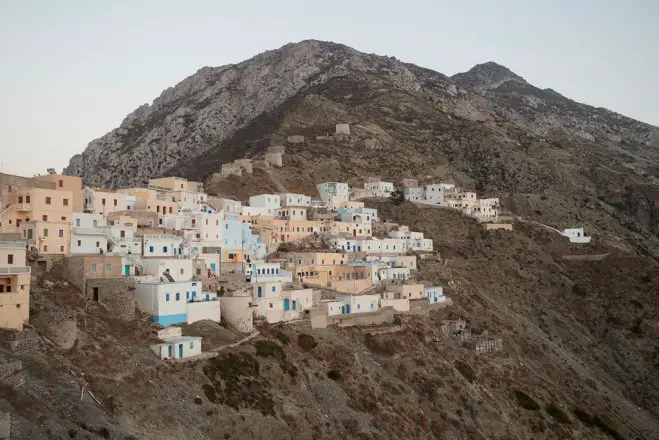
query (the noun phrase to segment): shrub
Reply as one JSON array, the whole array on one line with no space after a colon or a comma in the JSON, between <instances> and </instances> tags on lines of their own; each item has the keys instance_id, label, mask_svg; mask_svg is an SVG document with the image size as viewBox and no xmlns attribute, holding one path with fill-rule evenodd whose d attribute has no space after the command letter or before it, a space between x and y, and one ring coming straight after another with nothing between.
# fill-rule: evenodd
<instances>
[{"instance_id":1,"label":"shrub","mask_svg":"<svg viewBox=\"0 0 659 440\"><path fill-rule=\"evenodd\" d=\"M520 390L514 390L514 394L519 405L523 408L529 410L536 411L540 409L539 405L534 399L524 392Z\"/></svg>"},{"instance_id":2,"label":"shrub","mask_svg":"<svg viewBox=\"0 0 659 440\"><path fill-rule=\"evenodd\" d=\"M282 332L277 330L275 333L275 338L279 341L284 345L288 345L290 342L290 337L286 334Z\"/></svg>"},{"instance_id":3,"label":"shrub","mask_svg":"<svg viewBox=\"0 0 659 440\"><path fill-rule=\"evenodd\" d=\"M215 388L211 385L207 384L204 384L202 388L207 398L210 402L214 403L217 401L217 397Z\"/></svg>"},{"instance_id":4,"label":"shrub","mask_svg":"<svg viewBox=\"0 0 659 440\"><path fill-rule=\"evenodd\" d=\"M592 415L585 411L580 408L575 408L573 411L574 414L584 425L589 426L594 426L594 423Z\"/></svg>"},{"instance_id":5,"label":"shrub","mask_svg":"<svg viewBox=\"0 0 659 440\"><path fill-rule=\"evenodd\" d=\"M277 359L285 359L285 355L281 346L275 342L270 340L259 340L254 343L256 350L256 355L262 357L273 357Z\"/></svg>"},{"instance_id":6,"label":"shrub","mask_svg":"<svg viewBox=\"0 0 659 440\"><path fill-rule=\"evenodd\" d=\"M475 378L475 373L471 367L467 364L459 360L458 359L455 363L455 364L456 369L472 384Z\"/></svg>"},{"instance_id":7,"label":"shrub","mask_svg":"<svg viewBox=\"0 0 659 440\"><path fill-rule=\"evenodd\" d=\"M336 370L331 370L327 372L327 374L328 378L337 381L335 380L339 380L341 378L341 374L340 371Z\"/></svg>"},{"instance_id":8,"label":"shrub","mask_svg":"<svg viewBox=\"0 0 659 440\"><path fill-rule=\"evenodd\" d=\"M401 326L403 323L401 315L396 314L395 316L394 314L393 324L397 326Z\"/></svg>"},{"instance_id":9,"label":"shrub","mask_svg":"<svg viewBox=\"0 0 659 440\"><path fill-rule=\"evenodd\" d=\"M297 338L297 343L300 348L304 351L306 352L310 352L311 350L317 346L317 344L313 336L306 334L300 334Z\"/></svg>"},{"instance_id":10,"label":"shrub","mask_svg":"<svg viewBox=\"0 0 659 440\"><path fill-rule=\"evenodd\" d=\"M562 410L554 403L550 403L545 408L548 414L556 420L561 423L569 423L571 422L567 414Z\"/></svg>"}]
</instances>

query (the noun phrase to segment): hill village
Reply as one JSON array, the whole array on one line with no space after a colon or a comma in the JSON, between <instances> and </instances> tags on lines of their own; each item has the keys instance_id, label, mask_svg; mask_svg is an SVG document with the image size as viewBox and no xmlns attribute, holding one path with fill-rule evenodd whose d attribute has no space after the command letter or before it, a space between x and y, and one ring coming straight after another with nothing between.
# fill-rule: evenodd
<instances>
[{"instance_id":1,"label":"hill village","mask_svg":"<svg viewBox=\"0 0 659 440\"><path fill-rule=\"evenodd\" d=\"M477 194L446 183L420 185L415 179L405 179L398 188L376 177L367 179L362 188L350 188L346 182L327 182L316 185L317 197L290 193L255 195L245 202L206 195L202 184L177 177L152 178L145 187L115 189L83 187L80 177L60 175L50 168L47 174L28 178L0 173L0 329L19 335L30 328L30 286L37 281L32 269L57 275L78 289L86 301L98 302L119 319L132 320L137 310L152 316L162 342L151 347L154 354L162 359L194 359L203 356L201 337L182 335L179 325L204 320L221 322L241 332L254 335L255 320L277 323L309 320L313 328L393 323L397 314L422 314L451 304L440 285L430 285L418 280L417 259L438 258L431 241L421 232L380 219L377 209L367 208L361 199L383 198L458 210L481 221L486 229L512 230L512 223L504 221L498 198L477 198ZM558 232L575 242L588 242L581 228ZM465 321L446 322L446 329L462 329Z\"/></svg>"}]
</instances>

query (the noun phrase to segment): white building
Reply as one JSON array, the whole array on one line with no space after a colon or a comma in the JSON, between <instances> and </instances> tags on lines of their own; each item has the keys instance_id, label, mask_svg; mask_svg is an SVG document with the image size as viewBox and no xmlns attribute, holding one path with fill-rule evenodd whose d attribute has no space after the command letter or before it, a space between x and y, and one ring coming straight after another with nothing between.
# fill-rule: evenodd
<instances>
[{"instance_id":1,"label":"white building","mask_svg":"<svg viewBox=\"0 0 659 440\"><path fill-rule=\"evenodd\" d=\"M184 255L183 244L183 239L181 236L158 234L147 234L143 236L143 255L145 258L152 257L180 257Z\"/></svg>"},{"instance_id":2,"label":"white building","mask_svg":"<svg viewBox=\"0 0 659 440\"><path fill-rule=\"evenodd\" d=\"M288 193L279 193L281 207L290 207L294 206L299 207L311 207L311 197L302 194Z\"/></svg>"},{"instance_id":3,"label":"white building","mask_svg":"<svg viewBox=\"0 0 659 440\"><path fill-rule=\"evenodd\" d=\"M317 185L317 189L320 199L326 204L328 208L333 209L340 207L342 203L349 201L349 186L347 183L337 182L326 182Z\"/></svg>"},{"instance_id":4,"label":"white building","mask_svg":"<svg viewBox=\"0 0 659 440\"><path fill-rule=\"evenodd\" d=\"M332 247L335 249L347 252L365 252L370 254L387 253L403 253L407 252L407 245L406 240L397 238L386 238L382 239L376 238L350 238L334 237L331 242Z\"/></svg>"},{"instance_id":5,"label":"white building","mask_svg":"<svg viewBox=\"0 0 659 440\"><path fill-rule=\"evenodd\" d=\"M336 296L335 300L342 303L341 310L341 314L347 315L349 314L358 313L373 312L379 310L380 294L367 294L365 295L344 295Z\"/></svg>"},{"instance_id":6,"label":"white building","mask_svg":"<svg viewBox=\"0 0 659 440\"><path fill-rule=\"evenodd\" d=\"M568 229L564 229L560 234L569 238L570 243L578 243L585 244L589 243L592 237L586 235L583 228L572 228Z\"/></svg>"},{"instance_id":7,"label":"white building","mask_svg":"<svg viewBox=\"0 0 659 440\"><path fill-rule=\"evenodd\" d=\"M259 207L265 209L265 214L263 215L274 216L277 210L281 207L281 201L279 195L271 194L263 194L259 195L250 197L249 201L250 207Z\"/></svg>"},{"instance_id":8,"label":"white building","mask_svg":"<svg viewBox=\"0 0 659 440\"><path fill-rule=\"evenodd\" d=\"M256 293L262 295L256 298L256 302L257 306L255 310L257 316L264 316L269 323L273 323L292 320L301 318L304 312L310 310L312 306L313 289L281 290L281 286L272 286L270 282L263 286L259 285L256 287L264 290ZM275 292L271 291L274 287L277 291Z\"/></svg>"},{"instance_id":9,"label":"white building","mask_svg":"<svg viewBox=\"0 0 659 440\"><path fill-rule=\"evenodd\" d=\"M201 345L202 338L194 336L173 336L175 337L164 338L163 342L151 345L150 348L161 360L174 359L184 359L193 357L201 354Z\"/></svg>"},{"instance_id":10,"label":"white building","mask_svg":"<svg viewBox=\"0 0 659 440\"><path fill-rule=\"evenodd\" d=\"M276 282L292 282L292 273L288 271L281 269L280 263L267 263L260 261L244 265L244 272L246 281L253 283Z\"/></svg>"},{"instance_id":11,"label":"white building","mask_svg":"<svg viewBox=\"0 0 659 440\"><path fill-rule=\"evenodd\" d=\"M419 203L423 203L424 199L424 193L423 188L419 187L410 187L404 189L404 196L405 200Z\"/></svg>"},{"instance_id":12,"label":"white building","mask_svg":"<svg viewBox=\"0 0 659 440\"><path fill-rule=\"evenodd\" d=\"M254 206L237 206L236 209L236 213L241 216L247 216L251 217L260 216L274 216L274 212L273 214L268 213L268 209L264 207Z\"/></svg>"},{"instance_id":13,"label":"white building","mask_svg":"<svg viewBox=\"0 0 659 440\"><path fill-rule=\"evenodd\" d=\"M424 288L424 297L428 299L431 304L438 303L446 302L446 298L443 293L443 287L439 286L430 287Z\"/></svg>"},{"instance_id":14,"label":"white building","mask_svg":"<svg viewBox=\"0 0 659 440\"><path fill-rule=\"evenodd\" d=\"M386 267L378 270L379 279L383 281L386 280L397 280L402 281L411 279L410 269L405 267Z\"/></svg>"},{"instance_id":15,"label":"white building","mask_svg":"<svg viewBox=\"0 0 659 440\"><path fill-rule=\"evenodd\" d=\"M221 316L220 303L215 292L202 292L202 283L198 281L159 282L141 279L135 282L135 293L138 309L145 313L151 314L154 322L164 326L182 323L191 323L201 319L210 319L220 322Z\"/></svg>"},{"instance_id":16,"label":"white building","mask_svg":"<svg viewBox=\"0 0 659 440\"><path fill-rule=\"evenodd\" d=\"M365 182L364 189L369 193L369 197L380 198L388 198L394 190L394 184L391 182L376 181L372 182Z\"/></svg>"},{"instance_id":17,"label":"white building","mask_svg":"<svg viewBox=\"0 0 659 440\"><path fill-rule=\"evenodd\" d=\"M146 275L150 275L156 277L163 277L166 281L170 281L167 275L177 282L182 282L191 280L193 276L193 262L191 259L183 258L178 258L174 259L170 258L150 258L142 260L142 265L145 269Z\"/></svg>"},{"instance_id":18,"label":"white building","mask_svg":"<svg viewBox=\"0 0 659 440\"><path fill-rule=\"evenodd\" d=\"M83 213L73 213L73 227L71 231L71 254L99 254L101 251L108 252L107 233L105 228L106 224L105 218L102 214Z\"/></svg>"},{"instance_id":19,"label":"white building","mask_svg":"<svg viewBox=\"0 0 659 440\"><path fill-rule=\"evenodd\" d=\"M284 220L291 220L298 221L307 220L307 209L303 207L290 206L288 207L281 208L276 211L276 218Z\"/></svg>"}]
</instances>

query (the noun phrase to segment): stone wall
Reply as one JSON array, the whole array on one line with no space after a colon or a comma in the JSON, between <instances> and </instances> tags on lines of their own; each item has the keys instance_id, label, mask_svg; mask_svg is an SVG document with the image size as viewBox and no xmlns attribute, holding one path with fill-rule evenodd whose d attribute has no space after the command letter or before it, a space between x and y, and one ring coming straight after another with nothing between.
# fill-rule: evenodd
<instances>
[{"instance_id":1,"label":"stone wall","mask_svg":"<svg viewBox=\"0 0 659 440\"><path fill-rule=\"evenodd\" d=\"M265 162L266 166L282 167L283 166L283 162L282 153L266 153L265 158Z\"/></svg>"},{"instance_id":2,"label":"stone wall","mask_svg":"<svg viewBox=\"0 0 659 440\"><path fill-rule=\"evenodd\" d=\"M36 347L39 341L36 329L26 327L21 331L0 329L0 345L14 351L19 351L28 350Z\"/></svg>"},{"instance_id":3,"label":"stone wall","mask_svg":"<svg viewBox=\"0 0 659 440\"><path fill-rule=\"evenodd\" d=\"M239 159L234 161L234 164L241 168L245 173L250 174L254 173L253 172L253 167L252 160L250 159Z\"/></svg>"},{"instance_id":4,"label":"stone wall","mask_svg":"<svg viewBox=\"0 0 659 440\"><path fill-rule=\"evenodd\" d=\"M497 351L503 351L503 342L501 338L494 338L492 339L481 339L476 341L475 346L475 350L477 354L480 354Z\"/></svg>"},{"instance_id":5,"label":"stone wall","mask_svg":"<svg viewBox=\"0 0 659 440\"><path fill-rule=\"evenodd\" d=\"M486 230L509 230L509 231L513 230L513 226L512 224L502 223L485 223L485 226Z\"/></svg>"},{"instance_id":6,"label":"stone wall","mask_svg":"<svg viewBox=\"0 0 659 440\"><path fill-rule=\"evenodd\" d=\"M64 257L61 262L57 264L53 267L53 271L59 276L69 282L80 290L84 291L87 278L116 278L121 277L122 273L121 260L121 256L97 255L82 255L80 256L72 256ZM93 265L96 265L96 272L92 271ZM110 271L106 271L108 263L110 266Z\"/></svg>"},{"instance_id":7,"label":"stone wall","mask_svg":"<svg viewBox=\"0 0 659 440\"><path fill-rule=\"evenodd\" d=\"M250 306L251 300L251 296L225 296L220 298L221 310L221 317L222 321L227 322L237 330L241 332L248 333L253 331L253 311Z\"/></svg>"},{"instance_id":8,"label":"stone wall","mask_svg":"<svg viewBox=\"0 0 659 440\"><path fill-rule=\"evenodd\" d=\"M22 361L18 359L10 357L0 357L0 383L15 388L21 386L24 382Z\"/></svg>"},{"instance_id":9,"label":"stone wall","mask_svg":"<svg viewBox=\"0 0 659 440\"><path fill-rule=\"evenodd\" d=\"M77 336L76 314L75 310L50 307L41 309L38 314L32 314L31 324L37 329L39 334L64 349L69 349L74 346Z\"/></svg>"},{"instance_id":10,"label":"stone wall","mask_svg":"<svg viewBox=\"0 0 659 440\"><path fill-rule=\"evenodd\" d=\"M127 278L123 278L100 278L88 279L86 284L85 295L87 299L93 301L97 299L113 316L126 321L132 321L135 317L135 300L133 279Z\"/></svg>"},{"instance_id":11,"label":"stone wall","mask_svg":"<svg viewBox=\"0 0 659 440\"><path fill-rule=\"evenodd\" d=\"M242 168L238 165L237 164L232 162L233 163L228 163L222 164L221 169L220 176L223 177L227 177L233 175L238 176L242 176Z\"/></svg>"},{"instance_id":12,"label":"stone wall","mask_svg":"<svg viewBox=\"0 0 659 440\"><path fill-rule=\"evenodd\" d=\"M355 313L347 315L328 316L326 311L319 308L312 310L310 314L311 324L312 328L324 328L330 325L337 325L341 327L370 325L385 324L385 323L392 324L394 316L394 307L383 307L375 312L363 313Z\"/></svg>"}]
</instances>

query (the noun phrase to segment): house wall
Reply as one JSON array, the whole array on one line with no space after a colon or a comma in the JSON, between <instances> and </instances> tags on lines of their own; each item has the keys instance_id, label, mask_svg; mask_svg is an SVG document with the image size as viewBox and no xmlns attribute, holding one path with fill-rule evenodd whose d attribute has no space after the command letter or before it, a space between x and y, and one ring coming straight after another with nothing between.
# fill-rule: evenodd
<instances>
[{"instance_id":1,"label":"house wall","mask_svg":"<svg viewBox=\"0 0 659 440\"><path fill-rule=\"evenodd\" d=\"M512 231L513 229L513 225L511 224L499 223L485 223L485 226L486 230L505 230Z\"/></svg>"},{"instance_id":2,"label":"house wall","mask_svg":"<svg viewBox=\"0 0 659 440\"><path fill-rule=\"evenodd\" d=\"M33 177L34 182L35 181L54 183L56 189L62 191L69 191L72 195L72 208L74 212L82 212L84 207L83 198L82 181L79 176L65 176L57 174L47 174L45 175Z\"/></svg>"},{"instance_id":3,"label":"house wall","mask_svg":"<svg viewBox=\"0 0 659 440\"><path fill-rule=\"evenodd\" d=\"M41 255L64 255L70 252L71 223L67 222L56 222L30 221L21 223L20 232L27 241L30 247L36 248Z\"/></svg>"},{"instance_id":4,"label":"house wall","mask_svg":"<svg viewBox=\"0 0 659 440\"><path fill-rule=\"evenodd\" d=\"M84 196L84 209L92 212L106 216L110 213L127 210L126 195L119 192L108 192L93 190L89 188L85 188L83 192Z\"/></svg>"},{"instance_id":5,"label":"house wall","mask_svg":"<svg viewBox=\"0 0 659 440\"><path fill-rule=\"evenodd\" d=\"M424 286L421 284L395 284L390 286L389 285L389 290L400 293L403 298L412 299L410 300L420 299L424 298Z\"/></svg>"},{"instance_id":6,"label":"house wall","mask_svg":"<svg viewBox=\"0 0 659 440\"><path fill-rule=\"evenodd\" d=\"M160 200L149 200L137 199L135 203L136 210L140 210L155 213L158 215L167 215L176 214L178 211L178 204L175 202ZM125 200L124 203L125 206Z\"/></svg>"},{"instance_id":7,"label":"house wall","mask_svg":"<svg viewBox=\"0 0 659 440\"><path fill-rule=\"evenodd\" d=\"M279 194L280 198L280 202L282 207L289 207L296 206L311 207L311 197L302 194L288 193Z\"/></svg>"},{"instance_id":8,"label":"house wall","mask_svg":"<svg viewBox=\"0 0 659 440\"><path fill-rule=\"evenodd\" d=\"M71 233L70 252L72 254L100 254L101 250L107 253L108 247L107 238L103 231L100 229L94 233L90 230L86 231L82 228L73 228Z\"/></svg>"},{"instance_id":9,"label":"house wall","mask_svg":"<svg viewBox=\"0 0 659 440\"><path fill-rule=\"evenodd\" d=\"M172 257L180 255L180 251L182 246L182 239L180 236L168 235L158 235L148 234L143 236L143 253L144 257Z\"/></svg>"},{"instance_id":10,"label":"house wall","mask_svg":"<svg viewBox=\"0 0 659 440\"><path fill-rule=\"evenodd\" d=\"M148 275L161 277L168 268L171 277L176 281L187 281L191 280L194 274L193 271L193 263L191 259L152 258L142 260L142 265Z\"/></svg>"},{"instance_id":11,"label":"house wall","mask_svg":"<svg viewBox=\"0 0 659 440\"><path fill-rule=\"evenodd\" d=\"M217 322L221 322L221 301L216 299L217 300L194 302L187 302L187 323L190 324L200 320L211 320Z\"/></svg>"},{"instance_id":12,"label":"house wall","mask_svg":"<svg viewBox=\"0 0 659 440\"><path fill-rule=\"evenodd\" d=\"M253 311L250 304L252 300L251 296L237 296L229 297L225 296L221 298L221 308L222 320L232 325L237 330L244 333L248 333L253 331Z\"/></svg>"},{"instance_id":13,"label":"house wall","mask_svg":"<svg viewBox=\"0 0 659 440\"><path fill-rule=\"evenodd\" d=\"M281 201L279 195L271 194L260 194L262 195L253 196L249 198L249 205L253 207L258 207L265 208L265 214L271 216L275 216L276 212L281 206Z\"/></svg>"},{"instance_id":14,"label":"house wall","mask_svg":"<svg viewBox=\"0 0 659 440\"><path fill-rule=\"evenodd\" d=\"M158 227L158 216L156 213L142 210L143 211L118 211L107 215L108 222L114 221L118 221L123 218L128 217L134 219L136 223L136 226L145 227Z\"/></svg>"},{"instance_id":15,"label":"house wall","mask_svg":"<svg viewBox=\"0 0 659 440\"><path fill-rule=\"evenodd\" d=\"M201 296L201 283L187 281L189 282L161 283L135 282L135 293L138 308L143 312L151 314L154 322L165 325L187 322L187 297Z\"/></svg>"},{"instance_id":16,"label":"house wall","mask_svg":"<svg viewBox=\"0 0 659 440\"><path fill-rule=\"evenodd\" d=\"M410 310L410 306L409 299L384 299L384 298L380 300L380 307L393 307L394 310L398 312L407 312Z\"/></svg>"},{"instance_id":17,"label":"house wall","mask_svg":"<svg viewBox=\"0 0 659 440\"><path fill-rule=\"evenodd\" d=\"M22 242L10 242L0 241L0 248L0 300L0 328L19 330L23 330L23 325L29 322L30 268L26 263L26 255L25 244ZM12 262L10 263L10 254Z\"/></svg>"}]
</instances>

